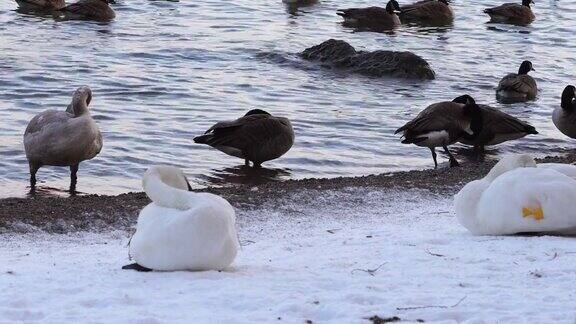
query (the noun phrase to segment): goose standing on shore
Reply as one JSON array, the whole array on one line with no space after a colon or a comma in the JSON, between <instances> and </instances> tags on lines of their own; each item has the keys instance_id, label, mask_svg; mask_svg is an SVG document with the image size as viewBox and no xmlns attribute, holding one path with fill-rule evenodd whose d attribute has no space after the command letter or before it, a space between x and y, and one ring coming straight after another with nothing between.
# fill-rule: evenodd
<instances>
[{"instance_id":1,"label":"goose standing on shore","mask_svg":"<svg viewBox=\"0 0 576 324\"><path fill-rule=\"evenodd\" d=\"M534 21L535 16L531 9L530 4L535 2L531 0L522 0L522 4L514 3L506 3L496 7L485 9L484 12L489 15L491 19L490 22L495 23L499 23L519 25L527 25Z\"/></svg>"},{"instance_id":2,"label":"goose standing on shore","mask_svg":"<svg viewBox=\"0 0 576 324\"><path fill-rule=\"evenodd\" d=\"M255 109L250 111L244 116L235 120L219 122L207 130L205 134L194 138L194 143L207 144L229 155L244 159L247 166L252 162L255 167L260 167L263 162L275 159L288 152L294 142L295 135L290 121L286 118L273 116L267 112L259 109Z\"/></svg>"},{"instance_id":3,"label":"goose standing on shore","mask_svg":"<svg viewBox=\"0 0 576 324\"><path fill-rule=\"evenodd\" d=\"M563 91L561 101L561 106L554 109L553 114L553 122L557 129L567 136L572 138L576 138L576 87L572 85L567 85Z\"/></svg>"},{"instance_id":4,"label":"goose standing on shore","mask_svg":"<svg viewBox=\"0 0 576 324\"><path fill-rule=\"evenodd\" d=\"M398 27L402 24L397 14L400 13L400 6L396 0L391 0L387 4L385 8L377 7L339 9L336 14L344 18L343 25L347 27L380 31L388 31Z\"/></svg>"},{"instance_id":5,"label":"goose standing on shore","mask_svg":"<svg viewBox=\"0 0 576 324\"><path fill-rule=\"evenodd\" d=\"M111 3L115 3L114 0L80 0L77 2L69 5L59 10L64 13L65 17L69 19L87 20L102 21L109 21L114 19L116 15L113 9L108 5Z\"/></svg>"},{"instance_id":6,"label":"goose standing on shore","mask_svg":"<svg viewBox=\"0 0 576 324\"><path fill-rule=\"evenodd\" d=\"M502 143L506 141L518 139L526 136L530 134L538 134L535 128L529 124L501 111L487 105L479 105L482 115L482 124L481 131L474 136L470 136L466 133L458 142L468 145L472 145L477 152L484 152L484 147ZM453 102L462 104L475 103L475 101L470 95L464 95L454 99Z\"/></svg>"},{"instance_id":7,"label":"goose standing on shore","mask_svg":"<svg viewBox=\"0 0 576 324\"><path fill-rule=\"evenodd\" d=\"M176 167L168 166L154 166L147 170L143 178L143 188L147 195L153 201L140 212L137 223L136 231L130 242L130 254L136 262L122 268L142 271L191 271L222 270L229 266L235 258L239 247L238 238L235 225L235 212L232 206L222 197L208 193L198 193L189 191L190 186L182 171Z\"/></svg>"},{"instance_id":8,"label":"goose standing on shore","mask_svg":"<svg viewBox=\"0 0 576 324\"><path fill-rule=\"evenodd\" d=\"M101 134L97 125L90 114L88 107L92 99L92 93L90 87L84 86L77 89L74 94L71 103L66 111L47 110L37 115L29 122L24 135L24 146L30 169L30 180L31 192L35 192L36 180L36 173L41 166L69 166L71 173L70 193L76 193L77 173L80 162L91 159L101 151L103 143Z\"/></svg>"},{"instance_id":9,"label":"goose standing on shore","mask_svg":"<svg viewBox=\"0 0 576 324\"><path fill-rule=\"evenodd\" d=\"M496 91L497 99L504 103L511 103L528 101L535 99L538 91L536 82L528 73L531 71L535 71L531 62L529 61L523 61L519 69L518 73L511 73L503 77L499 83Z\"/></svg>"},{"instance_id":10,"label":"goose standing on shore","mask_svg":"<svg viewBox=\"0 0 576 324\"><path fill-rule=\"evenodd\" d=\"M457 161L448 149L448 145L452 144L458 141L466 134L473 136L480 133L482 125L482 116L480 108L474 103L469 103L463 106L460 104L452 102L441 102L430 105L421 112L415 118L396 130L395 134L402 132L404 137L403 144L413 144L423 147L428 147L431 151L436 169L438 165L435 147L442 147L449 158L451 168L459 165Z\"/></svg>"},{"instance_id":11,"label":"goose standing on shore","mask_svg":"<svg viewBox=\"0 0 576 324\"><path fill-rule=\"evenodd\" d=\"M28 9L45 10L60 10L66 6L65 0L16 0L16 1L20 8Z\"/></svg>"},{"instance_id":12,"label":"goose standing on shore","mask_svg":"<svg viewBox=\"0 0 576 324\"><path fill-rule=\"evenodd\" d=\"M422 0L409 5L401 6L399 17L403 24L410 23L416 23L433 26L443 26L452 24L454 17L453 11L451 9L447 0Z\"/></svg>"}]
</instances>

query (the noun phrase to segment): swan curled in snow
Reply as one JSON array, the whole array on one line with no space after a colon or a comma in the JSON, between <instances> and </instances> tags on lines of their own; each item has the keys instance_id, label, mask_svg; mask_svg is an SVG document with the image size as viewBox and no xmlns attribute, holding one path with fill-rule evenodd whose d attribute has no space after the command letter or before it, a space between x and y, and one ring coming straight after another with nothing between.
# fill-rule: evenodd
<instances>
[{"instance_id":1,"label":"swan curled in snow","mask_svg":"<svg viewBox=\"0 0 576 324\"><path fill-rule=\"evenodd\" d=\"M192 271L219 270L226 268L232 263L236 256L239 245L235 225L235 212L232 206L223 198L214 194L190 192L190 186L182 171L176 167L166 166L153 166L143 176L143 184L144 190L152 202L141 211L138 218L137 228L130 244L130 252L137 264L124 267L130 269L144 268L149 270L170 271L188 270Z\"/></svg>"},{"instance_id":2,"label":"swan curled in snow","mask_svg":"<svg viewBox=\"0 0 576 324\"><path fill-rule=\"evenodd\" d=\"M499 161L483 179L473 181L464 186L455 196L455 205L456 215L460 223L475 235L505 235L532 232L545 233L574 234L576 229L576 166L567 164L551 163L537 164L530 155L509 155Z\"/></svg>"}]
</instances>

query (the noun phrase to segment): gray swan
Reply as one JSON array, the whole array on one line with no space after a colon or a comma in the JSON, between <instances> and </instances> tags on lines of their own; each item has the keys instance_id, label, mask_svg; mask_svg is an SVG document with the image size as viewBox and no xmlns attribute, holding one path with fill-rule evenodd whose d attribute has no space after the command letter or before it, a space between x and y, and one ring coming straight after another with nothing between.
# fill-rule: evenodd
<instances>
[{"instance_id":1,"label":"gray swan","mask_svg":"<svg viewBox=\"0 0 576 324\"><path fill-rule=\"evenodd\" d=\"M519 69L518 73L511 73L503 77L499 83L496 91L497 99L505 103L521 102L535 99L537 94L537 86L536 82L528 73L531 71L535 71L531 62L529 61L523 61Z\"/></svg>"},{"instance_id":2,"label":"gray swan","mask_svg":"<svg viewBox=\"0 0 576 324\"><path fill-rule=\"evenodd\" d=\"M68 19L88 20L101 21L109 21L114 19L116 15L113 9L108 5L111 3L116 3L112 0L80 0L77 2L69 5L65 7L60 10L65 16Z\"/></svg>"},{"instance_id":3,"label":"gray swan","mask_svg":"<svg viewBox=\"0 0 576 324\"><path fill-rule=\"evenodd\" d=\"M404 137L402 144L413 144L423 147L428 147L431 151L436 169L438 165L435 147L442 147L449 157L451 168L460 165L448 149L448 145L458 142L466 134L473 136L480 132L482 125L482 117L480 108L474 103L469 103L463 106L457 103L446 101L433 104L429 106L419 113L415 118L396 130L395 134L402 132Z\"/></svg>"},{"instance_id":4,"label":"gray swan","mask_svg":"<svg viewBox=\"0 0 576 324\"><path fill-rule=\"evenodd\" d=\"M194 143L206 144L215 148L229 155L244 159L247 166L252 162L255 167L260 167L263 162L275 159L285 154L293 145L295 136L291 123L287 118L273 116L267 112L259 109L255 109L250 111L242 117L232 121L225 121L217 123L206 131L205 134L194 138Z\"/></svg>"},{"instance_id":5,"label":"gray swan","mask_svg":"<svg viewBox=\"0 0 576 324\"><path fill-rule=\"evenodd\" d=\"M401 6L400 9L400 19L402 23L414 23L431 26L441 26L453 24L454 16L452 9L451 9L447 0L422 0L409 5Z\"/></svg>"},{"instance_id":6,"label":"gray swan","mask_svg":"<svg viewBox=\"0 0 576 324\"><path fill-rule=\"evenodd\" d=\"M482 122L481 131L473 136L466 134L458 141L461 143L473 146L475 150L480 152L484 151L485 146L497 145L506 141L522 138L530 134L538 134L535 128L529 124L501 111L487 105L477 105L481 108ZM475 101L470 95L462 95L452 101L464 105L468 103L475 103Z\"/></svg>"},{"instance_id":7,"label":"gray swan","mask_svg":"<svg viewBox=\"0 0 576 324\"><path fill-rule=\"evenodd\" d=\"M322 63L322 66L341 69L345 69L351 72L369 76L380 77L388 76L393 77L411 79L430 80L435 78L435 73L425 59L411 52L407 52L379 50L370 52L362 51L356 51L351 45L344 41L340 40L330 39L318 45L309 48L305 50L300 54L302 58L311 61L318 61Z\"/></svg>"},{"instance_id":8,"label":"gray swan","mask_svg":"<svg viewBox=\"0 0 576 324\"><path fill-rule=\"evenodd\" d=\"M85 86L77 89L74 94L71 102L66 111L47 110L33 117L26 128L24 136L24 146L30 169L30 181L31 191L34 192L36 184L36 173L41 166L69 166L71 173L70 193L76 193L77 173L80 162L92 159L101 151L103 143L101 134L97 125L91 116L88 107L92 98L92 93L89 87Z\"/></svg>"},{"instance_id":9,"label":"gray swan","mask_svg":"<svg viewBox=\"0 0 576 324\"><path fill-rule=\"evenodd\" d=\"M576 88L572 85L567 85L563 91L561 101L561 106L557 108L553 111L553 122L557 129L567 136L572 138L576 138Z\"/></svg>"},{"instance_id":10,"label":"gray swan","mask_svg":"<svg viewBox=\"0 0 576 324\"><path fill-rule=\"evenodd\" d=\"M16 0L20 8L30 9L45 10L60 10L66 6L65 0Z\"/></svg>"},{"instance_id":11,"label":"gray swan","mask_svg":"<svg viewBox=\"0 0 576 324\"><path fill-rule=\"evenodd\" d=\"M501 23L519 25L527 25L534 21L535 16L531 9L530 4L534 2L531 0L522 0L522 4L514 3L506 3L502 5L495 7L486 9L483 11L491 17L490 22L497 23Z\"/></svg>"},{"instance_id":12,"label":"gray swan","mask_svg":"<svg viewBox=\"0 0 576 324\"><path fill-rule=\"evenodd\" d=\"M350 27L375 31L389 31L400 26L401 22L397 14L400 12L400 6L396 0L391 0L387 3L386 8L376 7L341 9L337 10L337 15L338 15L344 18L343 26Z\"/></svg>"}]
</instances>

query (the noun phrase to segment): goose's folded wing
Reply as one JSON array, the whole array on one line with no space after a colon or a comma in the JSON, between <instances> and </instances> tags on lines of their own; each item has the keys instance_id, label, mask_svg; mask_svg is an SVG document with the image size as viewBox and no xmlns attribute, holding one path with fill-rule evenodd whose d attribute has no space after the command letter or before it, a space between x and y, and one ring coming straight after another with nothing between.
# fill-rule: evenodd
<instances>
[{"instance_id":1,"label":"goose's folded wing","mask_svg":"<svg viewBox=\"0 0 576 324\"><path fill-rule=\"evenodd\" d=\"M104 3L99 1L81 0L77 2L69 5L63 8L62 11L67 12L78 15L89 16L97 15L102 9L101 3Z\"/></svg>"},{"instance_id":2,"label":"goose's folded wing","mask_svg":"<svg viewBox=\"0 0 576 324\"><path fill-rule=\"evenodd\" d=\"M206 143L212 146L224 146L236 148L242 150L251 145L258 145L264 142L269 138L279 135L284 126L280 121L268 115L250 115L238 119L234 121L217 123L205 133Z\"/></svg>"},{"instance_id":3,"label":"goose's folded wing","mask_svg":"<svg viewBox=\"0 0 576 324\"><path fill-rule=\"evenodd\" d=\"M491 107L482 106L483 116L483 127L486 127L491 133L496 134L530 133L535 134L537 133L534 127L527 123L522 121L517 118Z\"/></svg>"},{"instance_id":4,"label":"goose's folded wing","mask_svg":"<svg viewBox=\"0 0 576 324\"><path fill-rule=\"evenodd\" d=\"M439 103L428 107L424 110L415 118L407 123L396 131L396 134L403 131L407 131L420 133L425 132L452 129L460 129L464 130L461 125L462 114L459 112L460 108L456 103L454 108L450 103Z\"/></svg>"},{"instance_id":5,"label":"goose's folded wing","mask_svg":"<svg viewBox=\"0 0 576 324\"><path fill-rule=\"evenodd\" d=\"M419 18L434 17L441 13L445 12L444 4L437 1L424 0L413 4L401 7L401 14L400 14L402 18L410 18L414 19Z\"/></svg>"},{"instance_id":6,"label":"goose's folded wing","mask_svg":"<svg viewBox=\"0 0 576 324\"><path fill-rule=\"evenodd\" d=\"M528 93L532 92L535 85L535 83L531 77L527 75L509 74L502 79L499 84L497 90L512 91L523 93Z\"/></svg>"},{"instance_id":7,"label":"goose's folded wing","mask_svg":"<svg viewBox=\"0 0 576 324\"><path fill-rule=\"evenodd\" d=\"M362 19L372 20L377 19L387 14L386 9L379 7L370 7L366 8L355 8L340 10L338 14L342 16L347 18Z\"/></svg>"},{"instance_id":8,"label":"goose's folded wing","mask_svg":"<svg viewBox=\"0 0 576 324\"><path fill-rule=\"evenodd\" d=\"M486 9L485 13L492 15L507 17L512 18L524 18L526 14L526 10L523 5L515 4L504 4L497 7Z\"/></svg>"}]
</instances>

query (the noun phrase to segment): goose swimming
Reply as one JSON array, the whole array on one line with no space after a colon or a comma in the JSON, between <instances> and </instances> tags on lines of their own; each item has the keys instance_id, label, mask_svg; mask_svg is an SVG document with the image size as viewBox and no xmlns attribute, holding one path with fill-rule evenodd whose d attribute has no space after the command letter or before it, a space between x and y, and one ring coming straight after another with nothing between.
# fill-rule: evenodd
<instances>
[{"instance_id":1,"label":"goose swimming","mask_svg":"<svg viewBox=\"0 0 576 324\"><path fill-rule=\"evenodd\" d=\"M465 185L454 197L455 210L458 221L474 235L506 235L519 233L534 232L542 233L547 232L566 234L574 234L576 229L576 217L574 211L574 203L576 199L576 166L567 164L551 163L537 164L530 155L509 155L501 159L483 179L473 181Z\"/></svg>"},{"instance_id":2,"label":"goose swimming","mask_svg":"<svg viewBox=\"0 0 576 324\"><path fill-rule=\"evenodd\" d=\"M480 132L474 136L466 134L458 141L461 143L474 146L475 150L480 151L484 151L485 146L497 145L506 141L518 139L526 136L530 134L538 134L535 128L529 124L501 111L487 105L477 105L480 107L482 116L482 126ZM464 95L454 99L453 102L462 104L475 103L474 99L468 95Z\"/></svg>"},{"instance_id":3,"label":"goose swimming","mask_svg":"<svg viewBox=\"0 0 576 324\"><path fill-rule=\"evenodd\" d=\"M337 10L337 15L338 15L344 18L343 26L349 27L379 31L387 31L398 27L402 24L397 14L400 12L400 6L396 0L391 0L387 3L386 8L376 7L341 9Z\"/></svg>"},{"instance_id":4,"label":"goose swimming","mask_svg":"<svg viewBox=\"0 0 576 324\"><path fill-rule=\"evenodd\" d=\"M122 268L143 271L191 271L222 270L229 266L235 258L239 248L239 244L235 224L235 212L232 206L222 197L208 193L198 193L189 191L190 186L182 171L176 167L168 166L154 166L147 170L143 178L143 188L147 195L153 201L140 212L137 223L136 231L130 242L130 254L136 262Z\"/></svg>"},{"instance_id":5,"label":"goose swimming","mask_svg":"<svg viewBox=\"0 0 576 324\"><path fill-rule=\"evenodd\" d=\"M90 113L88 107L92 99L92 93L90 87L84 86L77 89L74 94L71 102L66 111L47 110L33 117L26 128L24 136L24 146L30 169L30 181L31 191L35 191L36 181L36 173L41 166L69 166L71 173L70 193L76 192L77 174L80 162L94 158L101 150L103 145L101 133Z\"/></svg>"},{"instance_id":6,"label":"goose swimming","mask_svg":"<svg viewBox=\"0 0 576 324\"><path fill-rule=\"evenodd\" d=\"M65 0L16 0L16 1L20 8L32 9L47 10L60 10L66 6Z\"/></svg>"},{"instance_id":7,"label":"goose swimming","mask_svg":"<svg viewBox=\"0 0 576 324\"><path fill-rule=\"evenodd\" d=\"M554 109L553 114L553 122L557 129L567 136L572 138L576 138L576 88L572 85L567 85L563 91L561 101L561 106Z\"/></svg>"},{"instance_id":8,"label":"goose swimming","mask_svg":"<svg viewBox=\"0 0 576 324\"><path fill-rule=\"evenodd\" d=\"M285 154L293 145L295 136L291 123L287 118L273 116L267 112L259 109L255 109L250 111L242 117L232 121L225 121L217 123L206 131L205 134L194 138L194 143L207 144L229 155L244 159L247 166L252 162L255 167L260 167L263 162L275 159Z\"/></svg>"},{"instance_id":9,"label":"goose swimming","mask_svg":"<svg viewBox=\"0 0 576 324\"><path fill-rule=\"evenodd\" d=\"M396 130L395 134L402 132L404 137L403 144L413 144L423 147L428 147L431 151L436 169L438 165L435 147L442 147L449 158L451 168L460 165L448 149L448 145L455 143L461 139L464 135L474 136L481 131L482 123L482 116L480 108L474 103L468 103L463 106L460 104L446 101L433 104L429 106L419 113L415 118Z\"/></svg>"},{"instance_id":10,"label":"goose swimming","mask_svg":"<svg viewBox=\"0 0 576 324\"><path fill-rule=\"evenodd\" d=\"M399 16L402 23L415 23L432 26L437 26L450 25L454 19L454 15L452 9L451 9L447 0L422 0L409 5L400 6L400 12Z\"/></svg>"},{"instance_id":11,"label":"goose swimming","mask_svg":"<svg viewBox=\"0 0 576 324\"><path fill-rule=\"evenodd\" d=\"M538 91L536 82L528 73L535 70L533 67L532 62L528 61L523 61L517 73L511 73L503 77L499 83L496 91L497 99L504 103L508 103L521 102L535 99Z\"/></svg>"},{"instance_id":12,"label":"goose swimming","mask_svg":"<svg viewBox=\"0 0 576 324\"><path fill-rule=\"evenodd\" d=\"M491 17L490 22L495 23L499 23L519 25L527 25L534 21L535 17L530 6L531 3L535 3L531 0L522 0L522 4L514 3L506 3L496 7L486 9L483 11Z\"/></svg>"},{"instance_id":13,"label":"goose swimming","mask_svg":"<svg viewBox=\"0 0 576 324\"><path fill-rule=\"evenodd\" d=\"M60 10L69 19L87 20L102 21L109 21L114 19L116 15L113 9L108 5L111 3L115 3L114 0L80 0L77 2L69 5L65 7Z\"/></svg>"}]
</instances>

